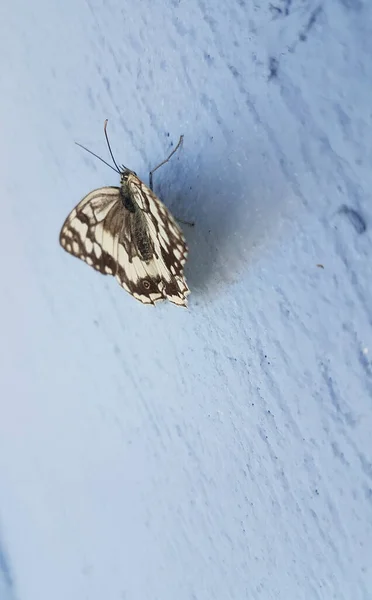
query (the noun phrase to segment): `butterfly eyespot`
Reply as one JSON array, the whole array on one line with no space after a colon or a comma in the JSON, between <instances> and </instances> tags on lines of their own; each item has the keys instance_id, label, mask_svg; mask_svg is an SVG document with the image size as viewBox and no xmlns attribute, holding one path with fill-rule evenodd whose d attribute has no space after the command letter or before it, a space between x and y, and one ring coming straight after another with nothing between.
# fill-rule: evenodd
<instances>
[{"instance_id":1,"label":"butterfly eyespot","mask_svg":"<svg viewBox=\"0 0 372 600\"><path fill-rule=\"evenodd\" d=\"M144 280L143 283L144 288L147 290L150 288L150 282L146 280Z\"/></svg>"}]
</instances>

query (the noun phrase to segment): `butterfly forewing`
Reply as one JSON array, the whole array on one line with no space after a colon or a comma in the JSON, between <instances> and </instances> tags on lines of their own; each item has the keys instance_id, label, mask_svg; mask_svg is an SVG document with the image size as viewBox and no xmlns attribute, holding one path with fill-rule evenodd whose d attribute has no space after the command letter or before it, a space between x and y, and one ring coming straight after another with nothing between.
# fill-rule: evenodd
<instances>
[{"instance_id":1,"label":"butterfly forewing","mask_svg":"<svg viewBox=\"0 0 372 600\"><path fill-rule=\"evenodd\" d=\"M189 292L183 273L183 268L187 255L187 246L181 230L168 210L149 188L132 172L122 171L122 187L105 187L90 192L67 217L60 234L60 243L65 250L83 260L102 273L114 275L121 286L137 299L146 304L153 304L157 301L167 299L176 304L186 306Z\"/></svg>"},{"instance_id":2,"label":"butterfly forewing","mask_svg":"<svg viewBox=\"0 0 372 600\"><path fill-rule=\"evenodd\" d=\"M120 207L120 188L114 187L106 187L91 191L72 211L65 221L60 234L60 243L66 251L83 260L103 274L115 274L116 268L113 251L112 218L106 225L106 221L109 214L116 207Z\"/></svg>"}]
</instances>

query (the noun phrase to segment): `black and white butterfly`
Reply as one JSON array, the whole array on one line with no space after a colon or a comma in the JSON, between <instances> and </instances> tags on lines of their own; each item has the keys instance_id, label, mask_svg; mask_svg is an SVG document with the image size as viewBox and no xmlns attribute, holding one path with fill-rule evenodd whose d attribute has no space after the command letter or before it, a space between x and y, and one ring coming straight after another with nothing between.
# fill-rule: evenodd
<instances>
[{"instance_id":1,"label":"black and white butterfly","mask_svg":"<svg viewBox=\"0 0 372 600\"><path fill-rule=\"evenodd\" d=\"M176 305L187 306L187 296L190 292L183 273L188 251L184 236L178 224L169 211L152 191L152 173L159 167L168 161L181 144L183 135L170 156L150 173L150 187L146 186L134 172L125 167L119 168L112 154L106 131L107 121L105 121L105 135L111 155L117 171L121 175L120 187L103 187L95 190L86 195L66 219L60 233L60 244L66 251L83 260L102 274L114 276L122 287L140 301L146 304L154 304L158 301L167 299Z\"/></svg>"}]
</instances>

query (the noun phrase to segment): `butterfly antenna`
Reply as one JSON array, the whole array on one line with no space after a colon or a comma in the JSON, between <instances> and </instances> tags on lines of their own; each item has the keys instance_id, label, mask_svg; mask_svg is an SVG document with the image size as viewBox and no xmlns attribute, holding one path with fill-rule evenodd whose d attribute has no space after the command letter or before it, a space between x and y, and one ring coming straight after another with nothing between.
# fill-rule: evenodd
<instances>
[{"instance_id":1,"label":"butterfly antenna","mask_svg":"<svg viewBox=\"0 0 372 600\"><path fill-rule=\"evenodd\" d=\"M119 172L119 173L121 172L116 162L112 151L108 137L107 131L107 127L108 119L106 119L104 123L104 132L108 148L112 159L114 164Z\"/></svg>"},{"instance_id":2,"label":"butterfly antenna","mask_svg":"<svg viewBox=\"0 0 372 600\"><path fill-rule=\"evenodd\" d=\"M105 164L109 167L116 172L118 172L120 175L120 171L117 167L116 169L111 165L99 156L84 146L77 142L74 143L95 157Z\"/></svg>"}]
</instances>

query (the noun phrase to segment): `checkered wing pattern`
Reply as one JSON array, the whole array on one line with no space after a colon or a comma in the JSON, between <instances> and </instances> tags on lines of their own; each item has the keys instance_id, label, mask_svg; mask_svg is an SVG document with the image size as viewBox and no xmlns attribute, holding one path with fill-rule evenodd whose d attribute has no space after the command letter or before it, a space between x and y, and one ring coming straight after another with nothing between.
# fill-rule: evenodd
<instances>
[{"instance_id":1,"label":"checkered wing pattern","mask_svg":"<svg viewBox=\"0 0 372 600\"><path fill-rule=\"evenodd\" d=\"M183 272L187 256L187 246L181 230L170 212L149 188L132 172L122 173L122 187L104 187L90 192L72 211L65 221L60 234L60 243L66 251L79 258L103 274L113 275L124 289L144 304L152 304L167 299L178 306L187 306L187 297L189 290Z\"/></svg>"}]
</instances>

